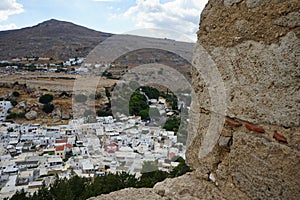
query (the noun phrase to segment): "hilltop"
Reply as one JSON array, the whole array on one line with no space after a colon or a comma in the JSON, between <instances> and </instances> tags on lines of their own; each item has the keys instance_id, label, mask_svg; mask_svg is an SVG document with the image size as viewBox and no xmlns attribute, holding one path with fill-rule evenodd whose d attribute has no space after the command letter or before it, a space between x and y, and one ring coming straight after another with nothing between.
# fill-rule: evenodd
<instances>
[{"instance_id":1,"label":"hilltop","mask_svg":"<svg viewBox=\"0 0 300 200\"><path fill-rule=\"evenodd\" d=\"M46 57L51 57L55 59L65 59L76 56L84 57L100 42L113 35L114 34L96 31L91 29L68 22L52 19L33 26L16 30L2 31L0 33L0 59L4 60L13 58L14 57L35 56Z\"/></svg>"}]
</instances>

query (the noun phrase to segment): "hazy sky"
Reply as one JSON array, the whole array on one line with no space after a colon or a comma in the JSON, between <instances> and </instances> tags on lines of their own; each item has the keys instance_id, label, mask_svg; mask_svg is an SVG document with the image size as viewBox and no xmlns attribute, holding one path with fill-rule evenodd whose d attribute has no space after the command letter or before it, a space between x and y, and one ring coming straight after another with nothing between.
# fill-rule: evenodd
<instances>
[{"instance_id":1,"label":"hazy sky","mask_svg":"<svg viewBox=\"0 0 300 200\"><path fill-rule=\"evenodd\" d=\"M123 33L137 29L147 28L170 29L182 34L186 34L190 38L195 40L200 18L200 13L208 0L0 0L0 30L4 30L20 28L28 26L32 26L46 20L53 19L68 21L94 29L100 31L114 33Z\"/></svg>"}]
</instances>

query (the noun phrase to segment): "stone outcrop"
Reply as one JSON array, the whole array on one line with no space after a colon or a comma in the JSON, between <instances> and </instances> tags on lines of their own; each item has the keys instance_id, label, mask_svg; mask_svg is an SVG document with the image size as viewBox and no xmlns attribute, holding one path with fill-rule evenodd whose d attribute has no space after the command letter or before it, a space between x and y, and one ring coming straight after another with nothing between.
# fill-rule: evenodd
<instances>
[{"instance_id":1,"label":"stone outcrop","mask_svg":"<svg viewBox=\"0 0 300 200\"><path fill-rule=\"evenodd\" d=\"M70 112L67 110L62 110L62 115L61 116L62 120L69 120L71 117Z\"/></svg>"},{"instance_id":2,"label":"stone outcrop","mask_svg":"<svg viewBox=\"0 0 300 200\"><path fill-rule=\"evenodd\" d=\"M298 0L210 0L202 14L197 46L196 46L193 64L193 87L195 91L195 96L192 107L191 120L192 127L189 133L187 156L187 162L194 172L174 179L169 179L155 185L153 189L154 193L142 198L155 199L158 194L163 198L172 199L300 199L300 134L300 24L299 16L300 4ZM211 149L202 149L208 142ZM127 193L129 200L132 194Z\"/></svg>"},{"instance_id":3,"label":"stone outcrop","mask_svg":"<svg viewBox=\"0 0 300 200\"><path fill-rule=\"evenodd\" d=\"M135 200L140 199L141 199L162 200L166 199L164 198L163 198L152 190L153 189L146 188L136 189L132 188L128 188L115 192L111 193L107 195L102 195L98 197L92 198L89 199L92 200L116 200L116 199L120 200L135 199Z\"/></svg>"},{"instance_id":4,"label":"stone outcrop","mask_svg":"<svg viewBox=\"0 0 300 200\"><path fill-rule=\"evenodd\" d=\"M38 114L36 111L33 110L25 114L26 119L29 120L35 120L37 118Z\"/></svg>"}]
</instances>

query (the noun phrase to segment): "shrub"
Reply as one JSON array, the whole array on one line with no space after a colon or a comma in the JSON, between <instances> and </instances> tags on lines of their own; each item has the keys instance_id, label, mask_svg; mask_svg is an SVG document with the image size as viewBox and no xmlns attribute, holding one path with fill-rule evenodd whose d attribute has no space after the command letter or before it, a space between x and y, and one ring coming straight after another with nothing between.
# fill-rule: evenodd
<instances>
[{"instance_id":1,"label":"shrub","mask_svg":"<svg viewBox=\"0 0 300 200\"><path fill-rule=\"evenodd\" d=\"M19 97L20 95L20 93L16 91L15 91L11 94L15 97Z\"/></svg>"},{"instance_id":2,"label":"shrub","mask_svg":"<svg viewBox=\"0 0 300 200\"><path fill-rule=\"evenodd\" d=\"M107 110L103 109L105 110L98 110L97 112L97 116L101 117L112 116L112 111L111 110Z\"/></svg>"},{"instance_id":3,"label":"shrub","mask_svg":"<svg viewBox=\"0 0 300 200\"><path fill-rule=\"evenodd\" d=\"M17 114L17 117L20 118L25 118L25 112L21 112Z\"/></svg>"},{"instance_id":4,"label":"shrub","mask_svg":"<svg viewBox=\"0 0 300 200\"><path fill-rule=\"evenodd\" d=\"M17 118L17 114L13 112L11 113L9 113L6 117L6 119L13 119Z\"/></svg>"},{"instance_id":5,"label":"shrub","mask_svg":"<svg viewBox=\"0 0 300 200\"><path fill-rule=\"evenodd\" d=\"M48 104L50 103L44 105L42 110L46 113L49 114L47 113L52 113L52 112L54 109L54 105L52 104Z\"/></svg>"},{"instance_id":6,"label":"shrub","mask_svg":"<svg viewBox=\"0 0 300 200\"><path fill-rule=\"evenodd\" d=\"M139 115L141 114L140 112L144 110L145 110L149 111L149 105L148 105L146 97L138 92L134 92L130 99L129 106L129 113L132 115ZM144 111L142 114L143 114L147 111Z\"/></svg>"},{"instance_id":7,"label":"shrub","mask_svg":"<svg viewBox=\"0 0 300 200\"><path fill-rule=\"evenodd\" d=\"M149 118L149 109L144 109L146 110L141 110L138 115L142 117L140 118L143 120L148 120Z\"/></svg>"},{"instance_id":8,"label":"shrub","mask_svg":"<svg viewBox=\"0 0 300 200\"><path fill-rule=\"evenodd\" d=\"M180 124L180 119L178 118L171 118L173 119L168 119L163 128L167 130L168 131L172 131L177 132L179 128Z\"/></svg>"},{"instance_id":9,"label":"shrub","mask_svg":"<svg viewBox=\"0 0 300 200\"><path fill-rule=\"evenodd\" d=\"M141 88L144 93L145 91L145 93L148 97L150 99L158 99L160 95L159 89L158 91L156 88L155 88L147 86L142 86Z\"/></svg>"},{"instance_id":10,"label":"shrub","mask_svg":"<svg viewBox=\"0 0 300 200\"><path fill-rule=\"evenodd\" d=\"M13 113L9 113L6 118L6 119L10 119L23 118L25 117L25 113L23 112L16 113L12 112Z\"/></svg>"},{"instance_id":11,"label":"shrub","mask_svg":"<svg viewBox=\"0 0 300 200\"><path fill-rule=\"evenodd\" d=\"M12 105L13 106L15 106L19 103L14 99L6 99L8 102L9 100Z\"/></svg>"},{"instance_id":12,"label":"shrub","mask_svg":"<svg viewBox=\"0 0 300 200\"><path fill-rule=\"evenodd\" d=\"M105 88L105 93L108 99L109 98L111 97L111 94L108 88Z\"/></svg>"},{"instance_id":13,"label":"shrub","mask_svg":"<svg viewBox=\"0 0 300 200\"><path fill-rule=\"evenodd\" d=\"M43 104L49 104L53 99L53 95L49 94L44 94L46 95L42 95L39 99L39 102Z\"/></svg>"},{"instance_id":14,"label":"shrub","mask_svg":"<svg viewBox=\"0 0 300 200\"><path fill-rule=\"evenodd\" d=\"M101 99L102 97L102 95L100 94L96 94L95 99Z\"/></svg>"}]
</instances>

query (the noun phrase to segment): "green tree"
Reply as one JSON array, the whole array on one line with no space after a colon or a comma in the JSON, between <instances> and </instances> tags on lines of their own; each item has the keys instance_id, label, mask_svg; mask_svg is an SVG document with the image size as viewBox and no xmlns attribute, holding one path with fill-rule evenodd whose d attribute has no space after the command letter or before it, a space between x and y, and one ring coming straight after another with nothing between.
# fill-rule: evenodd
<instances>
[{"instance_id":1,"label":"green tree","mask_svg":"<svg viewBox=\"0 0 300 200\"><path fill-rule=\"evenodd\" d=\"M112 116L112 111L109 109L102 109L97 111L97 116L101 117Z\"/></svg>"},{"instance_id":2,"label":"green tree","mask_svg":"<svg viewBox=\"0 0 300 200\"><path fill-rule=\"evenodd\" d=\"M17 114L17 118L25 118L25 112L20 112Z\"/></svg>"},{"instance_id":3,"label":"green tree","mask_svg":"<svg viewBox=\"0 0 300 200\"><path fill-rule=\"evenodd\" d=\"M69 186L72 192L75 197L75 199L82 199L83 194L87 187L87 184L90 180L86 178L81 178L78 176L74 176L68 180Z\"/></svg>"},{"instance_id":4,"label":"green tree","mask_svg":"<svg viewBox=\"0 0 300 200\"><path fill-rule=\"evenodd\" d=\"M19 97L20 95L20 93L16 91L15 91L11 94L15 97Z\"/></svg>"},{"instance_id":5,"label":"green tree","mask_svg":"<svg viewBox=\"0 0 300 200\"><path fill-rule=\"evenodd\" d=\"M27 193L22 189L22 190L15 193L12 197L12 198L9 199L11 200L28 200L31 198L27 197Z\"/></svg>"},{"instance_id":6,"label":"green tree","mask_svg":"<svg viewBox=\"0 0 300 200\"><path fill-rule=\"evenodd\" d=\"M44 112L48 114L48 113L52 113L52 112L54 109L54 105L49 103L48 104L44 104L44 105L42 109Z\"/></svg>"},{"instance_id":7,"label":"green tree","mask_svg":"<svg viewBox=\"0 0 300 200\"><path fill-rule=\"evenodd\" d=\"M140 87L145 94L147 95L149 99L158 99L160 95L159 89L158 91L156 88L155 88L147 86L144 86Z\"/></svg>"},{"instance_id":8,"label":"green tree","mask_svg":"<svg viewBox=\"0 0 300 200\"><path fill-rule=\"evenodd\" d=\"M149 109L144 109L146 110L142 110L138 113L139 117L140 115L142 120L146 120L149 119Z\"/></svg>"},{"instance_id":9,"label":"green tree","mask_svg":"<svg viewBox=\"0 0 300 200\"><path fill-rule=\"evenodd\" d=\"M186 165L185 160L181 157L180 157L175 161L179 162L179 165L172 170L169 174L169 177L172 178L180 176L188 172L191 172L191 169Z\"/></svg>"},{"instance_id":10,"label":"green tree","mask_svg":"<svg viewBox=\"0 0 300 200\"><path fill-rule=\"evenodd\" d=\"M46 95L42 95L39 99L39 102L43 104L49 104L53 99L53 95L49 94L44 94Z\"/></svg>"},{"instance_id":11,"label":"green tree","mask_svg":"<svg viewBox=\"0 0 300 200\"><path fill-rule=\"evenodd\" d=\"M47 189L45 184L44 182L41 188L40 187L38 191L34 193L32 197L29 199L34 200L52 200L53 198L52 199L52 194L50 192L48 188Z\"/></svg>"},{"instance_id":12,"label":"green tree","mask_svg":"<svg viewBox=\"0 0 300 200\"><path fill-rule=\"evenodd\" d=\"M50 189L50 193L53 195L54 199L61 200L73 200L75 197L70 187L70 185L67 179L57 179L51 187Z\"/></svg>"},{"instance_id":13,"label":"green tree","mask_svg":"<svg viewBox=\"0 0 300 200\"><path fill-rule=\"evenodd\" d=\"M149 112L149 105L148 105L146 97L142 94L138 92L134 92L130 99L129 106L129 113L132 115L138 115L143 114L145 113L139 113L143 110L148 110Z\"/></svg>"},{"instance_id":14,"label":"green tree","mask_svg":"<svg viewBox=\"0 0 300 200\"><path fill-rule=\"evenodd\" d=\"M174 118L176 117L169 119L168 119L164 125L163 128L167 130L168 131L172 131L177 132L179 128L180 124L180 118Z\"/></svg>"},{"instance_id":15,"label":"green tree","mask_svg":"<svg viewBox=\"0 0 300 200\"><path fill-rule=\"evenodd\" d=\"M111 97L111 94L109 88L106 87L105 89L105 93L108 99L109 98Z\"/></svg>"},{"instance_id":16,"label":"green tree","mask_svg":"<svg viewBox=\"0 0 300 200\"><path fill-rule=\"evenodd\" d=\"M121 172L123 173L119 173L118 176L121 187L121 188L136 187L137 185L137 181L138 181L135 177L135 175L129 174L125 172Z\"/></svg>"},{"instance_id":17,"label":"green tree","mask_svg":"<svg viewBox=\"0 0 300 200\"><path fill-rule=\"evenodd\" d=\"M31 196L27 193L23 191L17 192L11 199L32 200L54 200L52 199L61 200L80 200L87 199L93 196L97 196L103 194L107 194L111 192L125 188L132 187L152 187L158 182L162 181L168 177L172 178L183 174L190 171L183 158L180 157L176 160L181 163L176 167L169 173L162 171L158 171L158 165L157 161L151 162L144 162L142 172L142 176L137 180L134 175L129 174L125 172L114 174L109 173L103 176L95 177L93 181L88 178L83 178L76 176L74 176L69 179L58 179L58 175L56 179L53 184L46 188L45 184L36 192Z\"/></svg>"},{"instance_id":18,"label":"green tree","mask_svg":"<svg viewBox=\"0 0 300 200\"><path fill-rule=\"evenodd\" d=\"M101 99L102 97L103 96L99 93L95 95L95 99L98 100L96 99Z\"/></svg>"},{"instance_id":19,"label":"green tree","mask_svg":"<svg viewBox=\"0 0 300 200\"><path fill-rule=\"evenodd\" d=\"M139 182L138 183L138 187L145 187L150 188L154 186L155 184L164 180L168 177L168 173L163 171L157 170L154 171L144 172L140 178Z\"/></svg>"},{"instance_id":20,"label":"green tree","mask_svg":"<svg viewBox=\"0 0 300 200\"><path fill-rule=\"evenodd\" d=\"M172 99L172 103L171 101L172 105L172 110L178 110L178 100L176 96Z\"/></svg>"},{"instance_id":21,"label":"green tree","mask_svg":"<svg viewBox=\"0 0 300 200\"><path fill-rule=\"evenodd\" d=\"M14 99L9 99L10 103L11 101L12 106L15 106L19 103Z\"/></svg>"},{"instance_id":22,"label":"green tree","mask_svg":"<svg viewBox=\"0 0 300 200\"><path fill-rule=\"evenodd\" d=\"M24 112L14 113L16 112L13 112L9 113L6 117L6 119L10 119L23 118L25 117L25 113Z\"/></svg>"},{"instance_id":23,"label":"green tree","mask_svg":"<svg viewBox=\"0 0 300 200\"><path fill-rule=\"evenodd\" d=\"M17 113L11 112L13 113L9 113L6 117L6 119L16 119L17 117Z\"/></svg>"}]
</instances>

